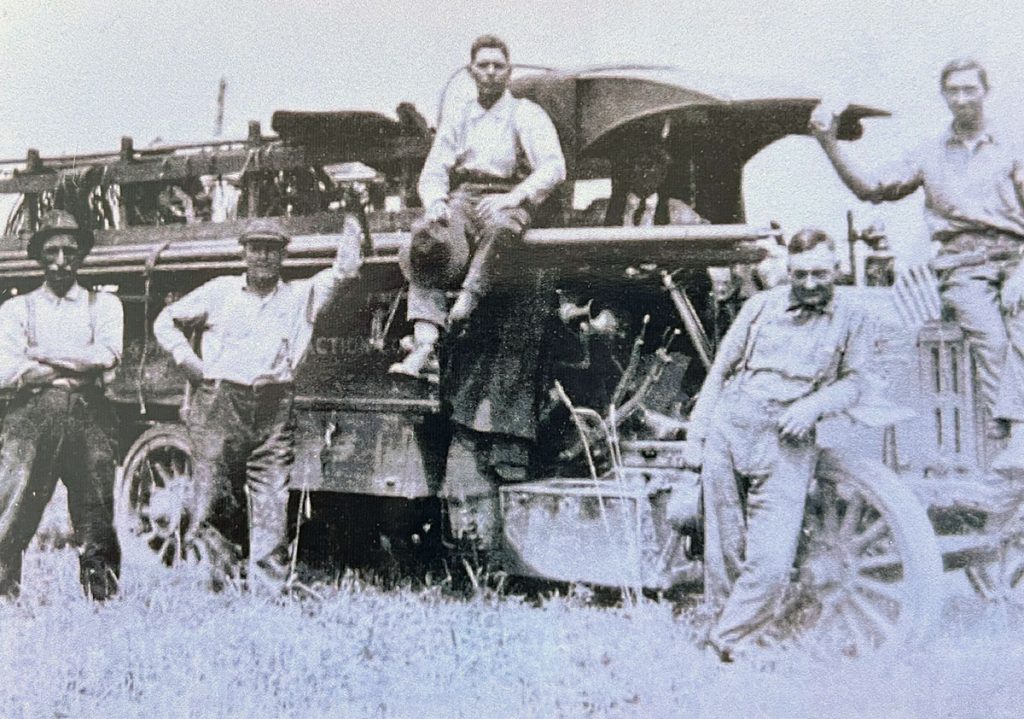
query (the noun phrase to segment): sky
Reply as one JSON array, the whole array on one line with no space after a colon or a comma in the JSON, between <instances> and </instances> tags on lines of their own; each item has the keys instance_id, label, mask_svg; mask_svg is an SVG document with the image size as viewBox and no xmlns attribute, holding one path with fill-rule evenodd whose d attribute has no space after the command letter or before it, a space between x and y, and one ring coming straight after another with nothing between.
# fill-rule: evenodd
<instances>
[{"instance_id":1,"label":"sky","mask_svg":"<svg viewBox=\"0 0 1024 719\"><path fill-rule=\"evenodd\" d=\"M509 42L514 61L560 67L624 63L677 64L694 85L763 94L782 91L822 97L834 107L853 101L890 109L894 118L870 121L864 139L850 147L850 154L865 168L880 166L944 127L949 117L937 89L939 69L951 57L974 56L987 65L993 89L988 104L989 116L1008 132L1024 139L1018 108L1024 106L1024 3L881 0L782 0L768 4L733 0L596 3L579 0L502 2L299 2L295 0L182 0L176 3L0 0L0 158L21 158L30 146L47 155L117 149L121 135L133 135L136 146L210 139L213 135L218 81L227 79L224 137L244 137L248 120L260 120L267 133L275 109L363 109L391 112L400 101L412 101L432 119L443 82L466 58L471 39L484 32L496 32ZM745 180L748 220L758 224L774 219L791 231L812 223L837 233L844 231L846 208L852 208L860 225L878 218L885 222L899 254L910 257L923 246L919 195L893 205L873 207L859 203L838 182L813 139L792 137L767 148L748 165Z\"/></svg>"}]
</instances>

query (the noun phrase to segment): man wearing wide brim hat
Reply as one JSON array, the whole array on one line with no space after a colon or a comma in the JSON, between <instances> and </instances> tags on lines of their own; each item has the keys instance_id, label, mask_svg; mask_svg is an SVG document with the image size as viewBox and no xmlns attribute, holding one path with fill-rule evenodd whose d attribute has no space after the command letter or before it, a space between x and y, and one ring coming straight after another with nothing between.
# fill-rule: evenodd
<instances>
[{"instance_id":1,"label":"man wearing wide brim hat","mask_svg":"<svg viewBox=\"0 0 1024 719\"><path fill-rule=\"evenodd\" d=\"M11 299L0 307L0 387L11 395L0 433L0 596L15 596L20 588L22 555L33 536L58 479L64 483L80 561L80 580L88 596L101 601L116 592L120 554L113 526L114 440L114 415L103 393L104 376L118 364L122 355L123 310L120 300L113 294L88 291L77 283L78 270L93 244L93 234L80 226L70 213L56 209L43 216L27 247L28 255L40 263L45 277L42 287Z\"/></svg>"},{"instance_id":2,"label":"man wearing wide brim hat","mask_svg":"<svg viewBox=\"0 0 1024 719\"><path fill-rule=\"evenodd\" d=\"M294 372L309 345L315 320L344 282L356 276L359 272L361 231L356 220L347 218L333 266L308 279L285 282L280 278L288 237L277 220L264 218L251 220L239 238L246 270L244 275L216 277L163 310L154 323L154 336L197 385L187 424L194 451L193 494L186 503L191 516L187 541L210 560L213 586L241 574L242 559L248 556L248 583L276 589L286 585L289 577L287 517L287 496L294 453L295 416L293 409ZM183 330L191 327L202 332L200 354L196 353Z\"/></svg>"},{"instance_id":3,"label":"man wearing wide brim hat","mask_svg":"<svg viewBox=\"0 0 1024 719\"><path fill-rule=\"evenodd\" d=\"M47 239L56 235L65 235L76 238L79 254L84 258L90 252L94 244L94 237L92 231L80 227L72 214L61 210L54 210L44 215L40 223L40 227L32 234L27 246L27 254L32 259L38 260L43 244Z\"/></svg>"}]
</instances>

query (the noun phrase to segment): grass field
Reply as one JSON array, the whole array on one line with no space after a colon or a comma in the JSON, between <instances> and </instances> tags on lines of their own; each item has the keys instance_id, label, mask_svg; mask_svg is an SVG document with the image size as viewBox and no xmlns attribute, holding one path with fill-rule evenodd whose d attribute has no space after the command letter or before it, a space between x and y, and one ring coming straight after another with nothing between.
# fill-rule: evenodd
<instances>
[{"instance_id":1,"label":"grass field","mask_svg":"<svg viewBox=\"0 0 1024 719\"><path fill-rule=\"evenodd\" d=\"M951 577L941 632L928 647L885 662L820 662L791 651L723 667L697 647L695 622L666 603L645 601L631 607L592 607L578 597L554 597L533 604L514 597L453 598L439 588L383 590L348 576L320 587L321 599L269 599L230 590L216 595L196 588L194 577L180 571L126 574L122 595L105 605L87 603L78 593L74 552L35 546L26 559L24 596L16 603L0 603L0 717L382 717L497 717L816 717L928 717L1020 717L1024 703L1024 627L1020 619L974 599Z\"/></svg>"}]
</instances>

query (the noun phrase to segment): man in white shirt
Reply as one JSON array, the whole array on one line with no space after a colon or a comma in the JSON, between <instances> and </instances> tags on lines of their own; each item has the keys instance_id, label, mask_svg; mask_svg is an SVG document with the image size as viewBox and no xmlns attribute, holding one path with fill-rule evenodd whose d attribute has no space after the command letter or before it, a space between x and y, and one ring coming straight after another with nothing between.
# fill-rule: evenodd
<instances>
[{"instance_id":1,"label":"man in white shirt","mask_svg":"<svg viewBox=\"0 0 1024 719\"><path fill-rule=\"evenodd\" d=\"M20 588L22 556L34 534L59 477L67 489L69 511L79 549L80 579L87 596L102 601L116 593L121 556L113 526L113 489L115 465L114 417L103 392L103 377L119 363L122 354L123 312L119 299L111 294L88 291L77 283L78 270L93 244L92 232L80 228L72 214L57 209L45 215L28 245L28 255L43 267L44 284L34 291L14 297L0 306L0 388L12 393L0 435L0 596L16 596Z\"/></svg>"},{"instance_id":2,"label":"man in white shirt","mask_svg":"<svg viewBox=\"0 0 1024 719\"><path fill-rule=\"evenodd\" d=\"M543 109L529 100L515 98L507 91L511 73L508 48L501 39L486 34L472 43L470 71L477 88L477 98L450 111L443 118L419 179L419 195L426 209L422 221L415 226L410 247L401 257L403 269L410 282L407 317L414 323L414 346L407 358L391 367L392 372L418 377L435 365L434 347L444 327L466 320L487 288L492 272L490 265L507 245L521 238L530 223L532 213L566 177L565 161L554 125ZM449 314L444 290L459 286L463 288Z\"/></svg>"},{"instance_id":3,"label":"man in white shirt","mask_svg":"<svg viewBox=\"0 0 1024 719\"><path fill-rule=\"evenodd\" d=\"M977 386L985 407L989 438L1001 439L1010 433L1010 445L992 462L993 469L1024 471L1024 261L1024 156L1014 140L1003 137L988 124L983 108L989 89L986 71L978 62L966 59L949 62L940 73L940 89L953 118L948 129L908 152L900 161L876 177L854 166L838 144L839 115L826 116L820 109L812 115L810 127L844 184L863 202L897 201L923 188L925 220L939 256L931 263L939 278L943 303L953 311L972 346Z\"/></svg>"},{"instance_id":4,"label":"man in white shirt","mask_svg":"<svg viewBox=\"0 0 1024 719\"><path fill-rule=\"evenodd\" d=\"M272 219L251 220L241 238L246 275L217 277L164 309L154 322L154 336L198 386L186 420L195 454L188 540L199 544L210 556L213 570L233 575L243 556L248 515L248 580L278 589L288 581L287 495L294 450L293 374L308 347L317 315L327 305L344 281L357 275L361 264L358 225L346 226L333 266L306 280L281 281L281 267L289 238ZM197 355L182 328L202 330L201 355ZM222 578L214 573L214 585Z\"/></svg>"}]
</instances>

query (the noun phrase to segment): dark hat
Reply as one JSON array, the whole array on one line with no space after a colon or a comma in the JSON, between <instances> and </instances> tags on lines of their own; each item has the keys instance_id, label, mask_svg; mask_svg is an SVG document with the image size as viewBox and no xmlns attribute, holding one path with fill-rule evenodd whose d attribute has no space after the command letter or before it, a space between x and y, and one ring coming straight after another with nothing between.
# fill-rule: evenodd
<instances>
[{"instance_id":1,"label":"dark hat","mask_svg":"<svg viewBox=\"0 0 1024 719\"><path fill-rule=\"evenodd\" d=\"M80 228L74 216L69 212L62 210L51 210L42 216L39 227L29 240L27 248L27 253L30 258L38 260L44 243L48 239L57 235L68 235L73 237L77 240L81 254L85 256L92 249L94 242L94 235L89 229Z\"/></svg>"},{"instance_id":2,"label":"dark hat","mask_svg":"<svg viewBox=\"0 0 1024 719\"><path fill-rule=\"evenodd\" d=\"M453 261L449 228L434 222L420 222L413 225L409 254L410 277L422 284L429 286L443 286L453 281L456 268L452 267Z\"/></svg>"},{"instance_id":3,"label":"dark hat","mask_svg":"<svg viewBox=\"0 0 1024 719\"><path fill-rule=\"evenodd\" d=\"M255 218L247 223L243 232L239 237L239 243L243 244L254 240L279 242L282 246L286 245L290 242L290 238L282 229L278 221L271 218Z\"/></svg>"}]
</instances>

